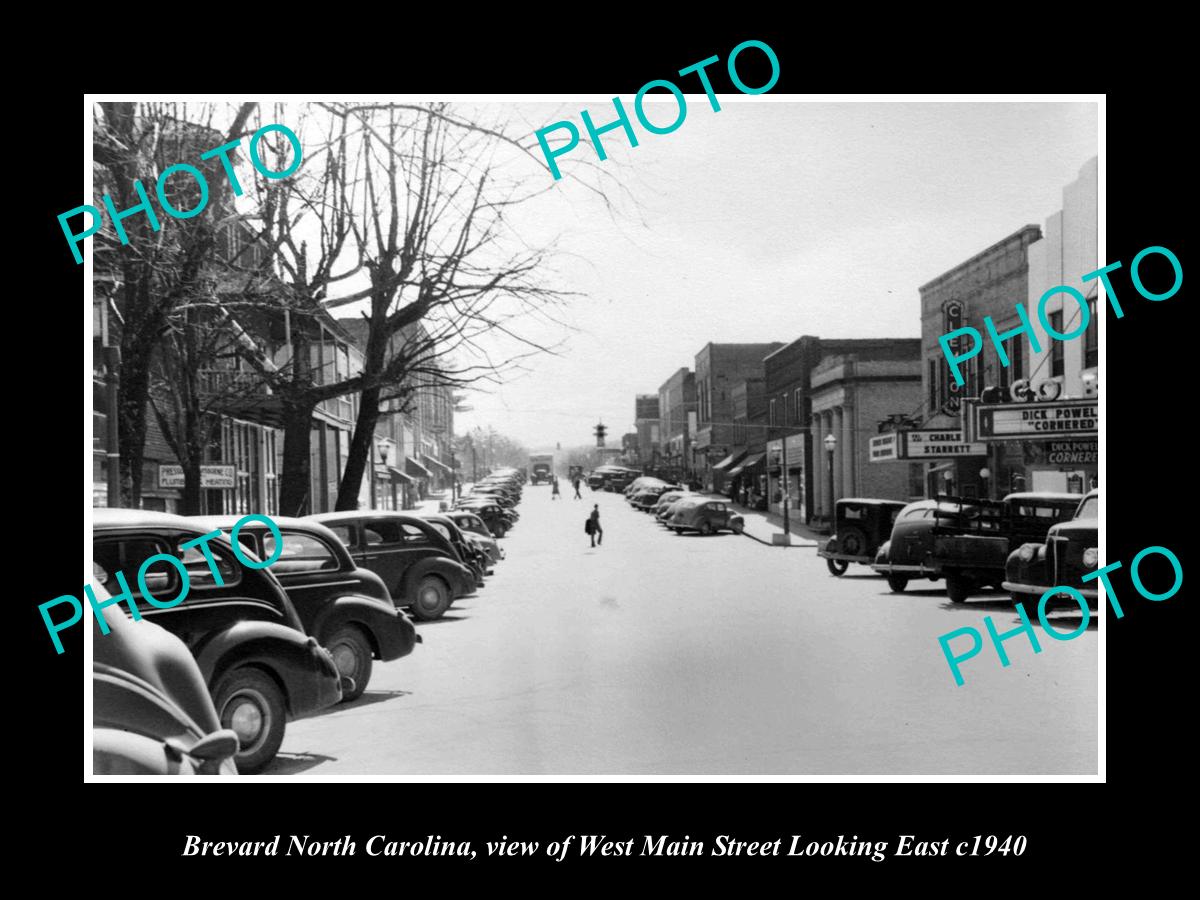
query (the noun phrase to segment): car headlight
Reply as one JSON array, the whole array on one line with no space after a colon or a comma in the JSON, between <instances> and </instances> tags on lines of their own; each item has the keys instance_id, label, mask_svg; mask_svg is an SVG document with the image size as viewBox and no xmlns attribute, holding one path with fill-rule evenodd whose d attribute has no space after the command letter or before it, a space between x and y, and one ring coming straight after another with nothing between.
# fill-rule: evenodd
<instances>
[{"instance_id":1,"label":"car headlight","mask_svg":"<svg viewBox=\"0 0 1200 900\"><path fill-rule=\"evenodd\" d=\"M1036 548L1034 544L1026 543L1021 546L1018 551L1018 556L1021 561L1028 563L1034 558Z\"/></svg>"},{"instance_id":2,"label":"car headlight","mask_svg":"<svg viewBox=\"0 0 1200 900\"><path fill-rule=\"evenodd\" d=\"M1098 563L1098 548L1091 547L1085 549L1082 559L1084 565L1089 568L1095 568Z\"/></svg>"}]
</instances>

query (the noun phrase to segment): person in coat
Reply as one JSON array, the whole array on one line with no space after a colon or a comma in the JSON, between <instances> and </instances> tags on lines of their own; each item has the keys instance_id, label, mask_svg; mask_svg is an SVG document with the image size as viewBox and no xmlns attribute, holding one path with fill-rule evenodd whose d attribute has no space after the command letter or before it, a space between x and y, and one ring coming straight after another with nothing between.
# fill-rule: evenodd
<instances>
[{"instance_id":1,"label":"person in coat","mask_svg":"<svg viewBox=\"0 0 1200 900\"><path fill-rule=\"evenodd\" d=\"M591 546L595 547L602 544L603 529L600 524L600 516L598 508L598 504L595 504L593 510L588 518L586 530L591 539Z\"/></svg>"}]
</instances>

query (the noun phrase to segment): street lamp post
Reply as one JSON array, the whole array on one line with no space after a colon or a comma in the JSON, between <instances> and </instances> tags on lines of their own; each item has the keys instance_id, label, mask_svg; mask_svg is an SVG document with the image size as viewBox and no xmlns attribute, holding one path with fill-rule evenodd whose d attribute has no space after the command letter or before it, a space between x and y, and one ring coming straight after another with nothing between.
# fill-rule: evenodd
<instances>
[{"instance_id":1,"label":"street lamp post","mask_svg":"<svg viewBox=\"0 0 1200 900\"><path fill-rule=\"evenodd\" d=\"M983 483L983 489L982 494L984 499L990 499L989 482L991 474L990 470L985 466L980 470L979 475Z\"/></svg>"},{"instance_id":2,"label":"street lamp post","mask_svg":"<svg viewBox=\"0 0 1200 900\"><path fill-rule=\"evenodd\" d=\"M388 447L385 441L381 440L377 443L377 447L382 465L387 469ZM378 486L375 487L376 495L373 499L373 505L378 502ZM391 479L389 473L389 484Z\"/></svg>"},{"instance_id":3,"label":"street lamp post","mask_svg":"<svg viewBox=\"0 0 1200 900\"><path fill-rule=\"evenodd\" d=\"M827 512L831 526L833 522L833 512L836 499L834 487L834 453L837 442L836 436L832 432L824 438L824 445L827 453L828 469L828 475L830 499L830 505Z\"/></svg>"}]
</instances>

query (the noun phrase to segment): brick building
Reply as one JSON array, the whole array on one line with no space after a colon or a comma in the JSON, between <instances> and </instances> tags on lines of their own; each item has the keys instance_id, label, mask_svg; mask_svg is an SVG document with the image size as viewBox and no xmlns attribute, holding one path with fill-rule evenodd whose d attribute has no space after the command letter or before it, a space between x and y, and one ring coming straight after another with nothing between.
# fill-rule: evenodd
<instances>
[{"instance_id":1,"label":"brick building","mask_svg":"<svg viewBox=\"0 0 1200 900\"><path fill-rule=\"evenodd\" d=\"M828 512L815 506L814 475L816 448L812 439L812 373L825 356L856 355L859 360L881 362L912 360L917 339L876 338L872 339L824 339L806 334L764 357L768 488L769 510L782 513L785 491L790 512L804 522L812 522L817 511ZM909 410L893 410L889 412L909 412Z\"/></svg>"},{"instance_id":2,"label":"brick building","mask_svg":"<svg viewBox=\"0 0 1200 900\"><path fill-rule=\"evenodd\" d=\"M667 379L659 389L660 431L660 446L661 464L672 477L681 477L689 473L690 443L694 436L689 431L689 416L694 421L696 410L696 389L694 373L685 367L679 369Z\"/></svg>"},{"instance_id":3,"label":"brick building","mask_svg":"<svg viewBox=\"0 0 1200 900\"><path fill-rule=\"evenodd\" d=\"M871 464L871 439L879 433L881 423L897 412L917 410L922 400L920 339L897 341L880 360L870 351L825 355L811 373L811 445L823 464L814 463L812 473L814 518L828 522L836 500L847 496L902 500L924 497L920 464Z\"/></svg>"},{"instance_id":4,"label":"brick building","mask_svg":"<svg viewBox=\"0 0 1200 900\"><path fill-rule=\"evenodd\" d=\"M999 333L1021 324L1015 308L1029 296L1029 247L1042 238L1041 229L1028 224L920 287L923 378L922 429L949 437L944 446L952 449L945 456L926 455L924 478L927 497L946 492L970 496L1021 489L1025 485L1024 464L1019 452L1007 447L994 454L989 467L986 448L977 443L966 443L962 419L964 398L977 398L985 385L995 386L1007 393L1013 383L1028 376L1030 356L1027 335L1018 335L1004 342L1011 364L1003 368L986 333L983 318L990 315ZM969 325L985 336L982 352L959 366L965 383L956 386L939 340L946 332ZM988 468L991 492L979 474Z\"/></svg>"},{"instance_id":5,"label":"brick building","mask_svg":"<svg viewBox=\"0 0 1200 900\"><path fill-rule=\"evenodd\" d=\"M659 398L658 394L645 394L635 396L636 461L643 466L653 466L657 465L660 448L660 431Z\"/></svg>"},{"instance_id":6,"label":"brick building","mask_svg":"<svg viewBox=\"0 0 1200 900\"><path fill-rule=\"evenodd\" d=\"M781 347L782 342L735 344L708 343L695 356L695 378L698 419L697 430L692 446L691 468L708 489L720 492L726 489L727 471L736 461L732 455L735 446L734 435L732 392L735 385L749 379L761 378L763 373L763 358Z\"/></svg>"}]
</instances>

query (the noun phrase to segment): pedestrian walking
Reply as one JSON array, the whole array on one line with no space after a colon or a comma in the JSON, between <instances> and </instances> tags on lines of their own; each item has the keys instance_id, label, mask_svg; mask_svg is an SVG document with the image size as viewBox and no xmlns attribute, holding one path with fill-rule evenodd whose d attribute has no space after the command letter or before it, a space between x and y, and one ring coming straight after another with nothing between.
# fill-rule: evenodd
<instances>
[{"instance_id":1,"label":"pedestrian walking","mask_svg":"<svg viewBox=\"0 0 1200 900\"><path fill-rule=\"evenodd\" d=\"M575 492L574 499L582 499L580 493L581 483L581 479L577 476L574 480L574 488Z\"/></svg>"},{"instance_id":2,"label":"pedestrian walking","mask_svg":"<svg viewBox=\"0 0 1200 900\"><path fill-rule=\"evenodd\" d=\"M557 476L554 476L552 482L552 500L559 499L560 495L559 481Z\"/></svg>"},{"instance_id":3,"label":"pedestrian walking","mask_svg":"<svg viewBox=\"0 0 1200 900\"><path fill-rule=\"evenodd\" d=\"M595 504L593 510L589 516L584 529L591 539L591 546L594 547L602 543L603 530L600 524L600 516L598 508L598 504Z\"/></svg>"}]
</instances>

